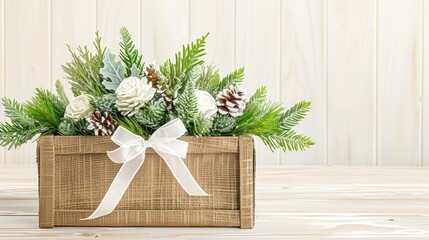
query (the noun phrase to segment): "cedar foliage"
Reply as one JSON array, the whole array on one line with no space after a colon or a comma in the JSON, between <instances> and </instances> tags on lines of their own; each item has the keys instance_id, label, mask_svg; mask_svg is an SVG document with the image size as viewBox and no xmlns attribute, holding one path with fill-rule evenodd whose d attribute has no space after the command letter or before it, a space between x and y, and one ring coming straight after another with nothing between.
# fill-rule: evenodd
<instances>
[{"instance_id":1,"label":"cedar foliage","mask_svg":"<svg viewBox=\"0 0 429 240\"><path fill-rule=\"evenodd\" d=\"M70 45L67 44L68 50L71 55L72 60L64 65L61 66L66 75L65 78L68 79L72 87L72 91L75 96L85 93L89 95L95 96L99 96L107 93L106 89L103 87L102 82L103 78L100 73L100 70L103 66L103 60L106 49L101 46L101 38L96 31L96 36L93 44L95 49L95 53L90 52L87 46L81 46L77 47L76 52L72 50Z\"/></svg>"}]
</instances>

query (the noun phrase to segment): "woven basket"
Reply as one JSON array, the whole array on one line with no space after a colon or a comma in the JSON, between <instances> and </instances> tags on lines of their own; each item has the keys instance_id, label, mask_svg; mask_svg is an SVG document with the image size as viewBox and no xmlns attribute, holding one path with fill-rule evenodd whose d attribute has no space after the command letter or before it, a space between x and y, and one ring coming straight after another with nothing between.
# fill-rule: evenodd
<instances>
[{"instance_id":1,"label":"woven basket","mask_svg":"<svg viewBox=\"0 0 429 240\"><path fill-rule=\"evenodd\" d=\"M51 228L55 226L229 226L245 228L254 228L254 189L255 163L254 142L250 136L230 137L185 137L179 138L189 143L188 154L184 161L197 182L210 196L190 196L181 188L161 158L151 149L147 149L145 161L128 188L120 202L111 214L92 220L79 220L90 215L101 201L121 166L112 162L106 155L106 151L119 147L111 141L110 137L80 136L65 137L48 135L39 138L37 150L39 175L39 227L44 228Z\"/></svg>"}]
</instances>

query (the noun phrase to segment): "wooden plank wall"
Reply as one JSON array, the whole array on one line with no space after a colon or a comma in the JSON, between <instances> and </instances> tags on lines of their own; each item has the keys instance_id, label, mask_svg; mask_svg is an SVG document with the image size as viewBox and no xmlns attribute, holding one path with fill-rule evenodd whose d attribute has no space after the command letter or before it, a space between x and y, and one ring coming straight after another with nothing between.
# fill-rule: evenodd
<instances>
[{"instance_id":1,"label":"wooden plank wall","mask_svg":"<svg viewBox=\"0 0 429 240\"><path fill-rule=\"evenodd\" d=\"M62 79L63 75L60 66L69 59L65 44L75 47L82 44L90 44L97 29L103 37L103 41L117 51L118 31L121 26L127 26L144 54L145 61L150 63L156 60L160 63L171 56L185 43L209 32L207 61L217 63L223 75L241 66L246 66L247 87L251 93L261 84L267 85L271 99L283 101L288 107L300 99L313 100L313 109L307 119L296 129L314 138L316 145L306 152L282 153L278 151L272 153L257 142L258 164L285 165L390 165L425 166L429 164L429 40L429 0L175 0L132 0L128 1L112 0L0 0L0 97L11 97L22 101L32 96L34 87L52 88L56 79ZM0 164L34 164L34 144L28 144L18 150L0 149ZM5 116L1 112L0 121Z\"/></svg>"}]
</instances>

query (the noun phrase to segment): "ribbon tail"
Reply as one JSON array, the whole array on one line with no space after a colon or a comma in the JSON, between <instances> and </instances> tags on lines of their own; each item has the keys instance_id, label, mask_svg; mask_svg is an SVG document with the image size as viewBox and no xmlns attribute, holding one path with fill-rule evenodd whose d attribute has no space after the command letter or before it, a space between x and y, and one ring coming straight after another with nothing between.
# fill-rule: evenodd
<instances>
[{"instance_id":1,"label":"ribbon tail","mask_svg":"<svg viewBox=\"0 0 429 240\"><path fill-rule=\"evenodd\" d=\"M115 208L121 199L126 190L143 163L145 159L145 151L133 159L124 163L117 174L107 192L99 205L95 211L88 217L80 220L89 220L93 219L110 214Z\"/></svg>"},{"instance_id":2,"label":"ribbon tail","mask_svg":"<svg viewBox=\"0 0 429 240\"><path fill-rule=\"evenodd\" d=\"M194 178L182 159L180 157L165 153L154 148L155 151L162 157L172 173L180 185L189 195L194 196L209 196L199 185Z\"/></svg>"}]
</instances>

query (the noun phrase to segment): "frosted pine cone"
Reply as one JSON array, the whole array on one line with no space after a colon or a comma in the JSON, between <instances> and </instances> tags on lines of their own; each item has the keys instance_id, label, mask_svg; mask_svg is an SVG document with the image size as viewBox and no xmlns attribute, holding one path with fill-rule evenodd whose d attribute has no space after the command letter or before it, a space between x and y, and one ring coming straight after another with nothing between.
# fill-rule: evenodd
<instances>
[{"instance_id":1,"label":"frosted pine cone","mask_svg":"<svg viewBox=\"0 0 429 240\"><path fill-rule=\"evenodd\" d=\"M95 111L89 119L90 123L88 127L89 130L94 130L94 134L98 136L108 136L112 135L115 131L117 127L111 115L107 112L100 113L99 111Z\"/></svg>"},{"instance_id":2,"label":"frosted pine cone","mask_svg":"<svg viewBox=\"0 0 429 240\"><path fill-rule=\"evenodd\" d=\"M238 86L236 87L232 87L229 89L225 89L218 94L216 98L216 106L217 104L219 114L224 115L230 114L233 117L237 117L242 115L245 108L245 106L247 102L247 93L246 89L241 87L242 86Z\"/></svg>"}]
</instances>

